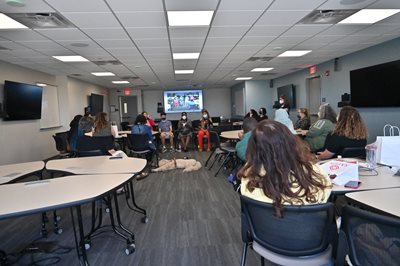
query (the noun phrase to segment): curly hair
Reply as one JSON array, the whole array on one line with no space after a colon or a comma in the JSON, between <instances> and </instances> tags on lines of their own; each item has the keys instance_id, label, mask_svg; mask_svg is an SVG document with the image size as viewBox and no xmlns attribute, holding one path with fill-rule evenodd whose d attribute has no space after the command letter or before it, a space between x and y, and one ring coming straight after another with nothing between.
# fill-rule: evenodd
<instances>
[{"instance_id":1,"label":"curly hair","mask_svg":"<svg viewBox=\"0 0 400 266\"><path fill-rule=\"evenodd\" d=\"M358 111L354 107L346 106L341 109L337 123L333 133L338 134L336 135L344 136L350 139L355 139L359 140L368 138L368 132L366 127Z\"/></svg>"},{"instance_id":2,"label":"curly hair","mask_svg":"<svg viewBox=\"0 0 400 266\"><path fill-rule=\"evenodd\" d=\"M336 123L336 118L337 114L336 113L333 109L329 104L330 103L324 103L326 104L322 104L319 109L319 118L321 119L325 119L329 120L333 123Z\"/></svg>"},{"instance_id":3,"label":"curly hair","mask_svg":"<svg viewBox=\"0 0 400 266\"><path fill-rule=\"evenodd\" d=\"M315 171L313 167L313 158L306 145L296 136L291 133L287 127L278 122L270 120L262 120L253 131L248 143L248 148L246 154L247 164L238 171L238 178L248 178L247 189L251 192L256 188L261 188L266 196L272 199L276 217L283 217L283 203L296 204L304 204L304 200L310 203L317 203L317 192L328 187L325 183L323 176Z\"/></svg>"}]
</instances>

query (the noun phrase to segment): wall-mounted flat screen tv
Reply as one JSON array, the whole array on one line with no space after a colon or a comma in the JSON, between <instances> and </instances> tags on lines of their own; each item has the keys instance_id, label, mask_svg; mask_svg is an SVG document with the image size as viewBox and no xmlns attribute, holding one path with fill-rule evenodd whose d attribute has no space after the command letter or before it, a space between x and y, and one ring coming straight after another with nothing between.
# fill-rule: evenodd
<instances>
[{"instance_id":1,"label":"wall-mounted flat screen tv","mask_svg":"<svg viewBox=\"0 0 400 266\"><path fill-rule=\"evenodd\" d=\"M103 95L95 94L92 93L90 97L90 112L92 116L95 116L97 113L102 112L103 112Z\"/></svg>"},{"instance_id":2,"label":"wall-mounted flat screen tv","mask_svg":"<svg viewBox=\"0 0 400 266\"><path fill-rule=\"evenodd\" d=\"M277 88L278 100L280 96L283 95L285 96L289 103L291 108L295 108L296 106L296 102L295 87L293 84L289 84L289 85L282 86Z\"/></svg>"},{"instance_id":3,"label":"wall-mounted flat screen tv","mask_svg":"<svg viewBox=\"0 0 400 266\"><path fill-rule=\"evenodd\" d=\"M351 101L351 105L355 107L400 107L400 60L386 63L350 71L350 81Z\"/></svg>"},{"instance_id":4,"label":"wall-mounted flat screen tv","mask_svg":"<svg viewBox=\"0 0 400 266\"><path fill-rule=\"evenodd\" d=\"M165 112L168 113L193 112L200 112L203 108L203 97L202 90L180 90L176 91L164 91L164 104Z\"/></svg>"},{"instance_id":5,"label":"wall-mounted flat screen tv","mask_svg":"<svg viewBox=\"0 0 400 266\"><path fill-rule=\"evenodd\" d=\"M4 96L5 120L26 120L41 119L42 99L43 88L39 86L28 84L11 81L6 80L4 84Z\"/></svg>"}]
</instances>

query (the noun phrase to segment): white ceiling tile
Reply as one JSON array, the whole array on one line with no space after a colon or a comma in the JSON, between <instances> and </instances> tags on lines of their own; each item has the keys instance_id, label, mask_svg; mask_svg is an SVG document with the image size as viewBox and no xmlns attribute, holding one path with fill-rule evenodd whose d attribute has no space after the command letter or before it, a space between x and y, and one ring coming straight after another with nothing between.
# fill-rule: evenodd
<instances>
[{"instance_id":1,"label":"white ceiling tile","mask_svg":"<svg viewBox=\"0 0 400 266\"><path fill-rule=\"evenodd\" d=\"M88 37L83 33L79 30L75 28L65 28L61 29L41 29L36 31L50 39L57 41L69 41L84 40L88 40Z\"/></svg>"},{"instance_id":2,"label":"white ceiling tile","mask_svg":"<svg viewBox=\"0 0 400 266\"><path fill-rule=\"evenodd\" d=\"M367 25L342 25L336 24L325 30L319 33L323 36L332 35L350 35L365 28L369 26Z\"/></svg>"},{"instance_id":3,"label":"white ceiling tile","mask_svg":"<svg viewBox=\"0 0 400 266\"><path fill-rule=\"evenodd\" d=\"M49 56L53 56L68 55L76 55L76 53L68 49L64 48L60 46L61 47L55 48L57 47L51 48L41 48L35 49L38 51ZM55 58L54 60L56 60Z\"/></svg>"},{"instance_id":4,"label":"white ceiling tile","mask_svg":"<svg viewBox=\"0 0 400 266\"><path fill-rule=\"evenodd\" d=\"M109 51L112 55L117 56L115 55L120 55L129 56L127 55L134 56L140 56L140 54L137 49L133 48L108 48L107 51Z\"/></svg>"},{"instance_id":5,"label":"white ceiling tile","mask_svg":"<svg viewBox=\"0 0 400 266\"><path fill-rule=\"evenodd\" d=\"M163 11L163 5L162 1L156 0L146 0L146 2L143 2L143 0L107 0L107 2L110 6L114 12L127 12L148 11Z\"/></svg>"},{"instance_id":6,"label":"white ceiling tile","mask_svg":"<svg viewBox=\"0 0 400 266\"><path fill-rule=\"evenodd\" d=\"M296 45L308 39L310 37L308 36L283 36L279 37L270 43L271 46L275 46L290 45Z\"/></svg>"},{"instance_id":7,"label":"white ceiling tile","mask_svg":"<svg viewBox=\"0 0 400 266\"><path fill-rule=\"evenodd\" d=\"M240 37L242 36L248 31L249 27L250 26L215 26L211 27L208 37Z\"/></svg>"},{"instance_id":8,"label":"white ceiling tile","mask_svg":"<svg viewBox=\"0 0 400 266\"><path fill-rule=\"evenodd\" d=\"M218 11L216 15L215 16L212 26L233 26L248 25L252 25L262 13L262 11Z\"/></svg>"},{"instance_id":9,"label":"white ceiling tile","mask_svg":"<svg viewBox=\"0 0 400 266\"><path fill-rule=\"evenodd\" d=\"M271 4L272 0L253 0L249 1L237 0L222 0L219 6L218 10L224 10L222 11L233 10L264 10Z\"/></svg>"},{"instance_id":10,"label":"white ceiling tile","mask_svg":"<svg viewBox=\"0 0 400 266\"><path fill-rule=\"evenodd\" d=\"M95 12L91 13L87 12L88 13L63 13L64 16L70 21L78 27L81 28L116 28L121 27L119 23L112 13L108 12Z\"/></svg>"},{"instance_id":11,"label":"white ceiling tile","mask_svg":"<svg viewBox=\"0 0 400 266\"><path fill-rule=\"evenodd\" d=\"M397 0L382 0L374 3L367 7L370 9L400 9L400 2Z\"/></svg>"},{"instance_id":12,"label":"white ceiling tile","mask_svg":"<svg viewBox=\"0 0 400 266\"><path fill-rule=\"evenodd\" d=\"M218 37L214 38L207 38L206 45L209 46L225 46L234 45L239 41L241 37L227 37L221 38Z\"/></svg>"},{"instance_id":13,"label":"white ceiling tile","mask_svg":"<svg viewBox=\"0 0 400 266\"><path fill-rule=\"evenodd\" d=\"M117 39L128 39L129 37L124 30L123 30L121 26L120 28L108 28L88 29L83 29L81 30L91 38L97 40Z\"/></svg>"},{"instance_id":14,"label":"white ceiling tile","mask_svg":"<svg viewBox=\"0 0 400 266\"><path fill-rule=\"evenodd\" d=\"M83 1L79 0L70 0L66 1L52 0L46 0L53 8L60 12L109 12L109 8L107 6L103 1L93 0L87 0ZM27 1L30 2L31 0Z\"/></svg>"},{"instance_id":15,"label":"white ceiling tile","mask_svg":"<svg viewBox=\"0 0 400 266\"><path fill-rule=\"evenodd\" d=\"M400 30L400 25L386 25L374 24L363 30L357 32L353 35L372 35L379 36L383 34L391 32L396 30Z\"/></svg>"},{"instance_id":16,"label":"white ceiling tile","mask_svg":"<svg viewBox=\"0 0 400 266\"><path fill-rule=\"evenodd\" d=\"M207 27L191 27L187 28L181 27L172 27L169 29L170 37L171 38L205 38L206 34L207 35L209 28Z\"/></svg>"},{"instance_id":17,"label":"white ceiling tile","mask_svg":"<svg viewBox=\"0 0 400 266\"><path fill-rule=\"evenodd\" d=\"M268 11L258 20L256 24L257 26L264 25L270 26L273 25L293 25L295 24L310 13L309 11L299 10L301 11Z\"/></svg>"},{"instance_id":18,"label":"white ceiling tile","mask_svg":"<svg viewBox=\"0 0 400 266\"><path fill-rule=\"evenodd\" d=\"M115 14L117 15L124 27L166 27L166 19L164 13L165 12L119 12Z\"/></svg>"},{"instance_id":19,"label":"white ceiling tile","mask_svg":"<svg viewBox=\"0 0 400 266\"><path fill-rule=\"evenodd\" d=\"M325 44L323 43L331 43L341 39L345 37L347 35L317 35L305 41L308 42L312 42Z\"/></svg>"},{"instance_id":20,"label":"white ceiling tile","mask_svg":"<svg viewBox=\"0 0 400 266\"><path fill-rule=\"evenodd\" d=\"M268 10L282 11L297 10L312 10L316 8L326 1L327 0L295 0L297 1L289 0L276 0L270 7Z\"/></svg>"},{"instance_id":21,"label":"white ceiling tile","mask_svg":"<svg viewBox=\"0 0 400 266\"><path fill-rule=\"evenodd\" d=\"M329 0L326 2L317 9L322 10L341 9L362 9L370 5L372 3L377 1L375 0L366 0L359 2L361 1L352 1L355 3L353 4L342 4L342 1L336 0ZM351 3L351 1L345 1L345 2Z\"/></svg>"},{"instance_id":22,"label":"white ceiling tile","mask_svg":"<svg viewBox=\"0 0 400 266\"><path fill-rule=\"evenodd\" d=\"M65 48L59 45L59 44L49 40L47 41L32 41L20 42L16 42L19 43L21 45L28 47L32 49L56 49L58 48L65 49Z\"/></svg>"},{"instance_id":23,"label":"white ceiling tile","mask_svg":"<svg viewBox=\"0 0 400 266\"><path fill-rule=\"evenodd\" d=\"M317 34L330 27L331 25L326 24L324 25L295 25L283 34L283 36L295 36L299 35L306 36L311 36Z\"/></svg>"},{"instance_id":24,"label":"white ceiling tile","mask_svg":"<svg viewBox=\"0 0 400 266\"><path fill-rule=\"evenodd\" d=\"M168 38L167 29L166 27L148 27L146 28L126 28L126 29L132 38L135 39L155 38Z\"/></svg>"},{"instance_id":25,"label":"white ceiling tile","mask_svg":"<svg viewBox=\"0 0 400 266\"><path fill-rule=\"evenodd\" d=\"M280 25L277 25L273 26L253 26L250 30L246 35L247 36L278 36L285 32L289 27L289 26Z\"/></svg>"},{"instance_id":26,"label":"white ceiling tile","mask_svg":"<svg viewBox=\"0 0 400 266\"><path fill-rule=\"evenodd\" d=\"M354 35L352 36L348 36L335 42L334 44L339 44L337 45L344 44L344 45L351 44L358 44L366 42L371 39L375 37L374 35L364 35L358 36Z\"/></svg>"},{"instance_id":27,"label":"white ceiling tile","mask_svg":"<svg viewBox=\"0 0 400 266\"><path fill-rule=\"evenodd\" d=\"M134 46L131 40L129 39L125 39L121 40L97 40L97 43L102 47L107 49L110 48L134 48Z\"/></svg>"},{"instance_id":28,"label":"white ceiling tile","mask_svg":"<svg viewBox=\"0 0 400 266\"><path fill-rule=\"evenodd\" d=\"M152 54L170 54L170 48L168 47L147 47L145 48L141 48L140 51L144 53L143 54L147 55Z\"/></svg>"},{"instance_id":29,"label":"white ceiling tile","mask_svg":"<svg viewBox=\"0 0 400 266\"><path fill-rule=\"evenodd\" d=\"M171 11L208 11L215 10L217 6L218 0L200 0L202 1L194 0L165 0L166 8L166 10Z\"/></svg>"},{"instance_id":30,"label":"white ceiling tile","mask_svg":"<svg viewBox=\"0 0 400 266\"><path fill-rule=\"evenodd\" d=\"M382 24L391 24L400 25L400 14L398 13L394 15L379 22L377 23Z\"/></svg>"},{"instance_id":31,"label":"white ceiling tile","mask_svg":"<svg viewBox=\"0 0 400 266\"><path fill-rule=\"evenodd\" d=\"M0 4L0 9L2 13L37 13L54 12L54 10L42 0L30 0L28 1L24 1L25 5L26 6L20 7L15 7L7 4L6 1L1 1Z\"/></svg>"},{"instance_id":32,"label":"white ceiling tile","mask_svg":"<svg viewBox=\"0 0 400 266\"><path fill-rule=\"evenodd\" d=\"M238 45L247 45L254 46L258 45L265 46L269 43L275 39L276 38L271 36L257 37L247 37L247 36L241 40Z\"/></svg>"},{"instance_id":33,"label":"white ceiling tile","mask_svg":"<svg viewBox=\"0 0 400 266\"><path fill-rule=\"evenodd\" d=\"M202 51L203 54L210 53L225 53L225 54L231 50L235 45L233 43L232 45L220 46L210 46L208 45L204 46L203 50Z\"/></svg>"},{"instance_id":34,"label":"white ceiling tile","mask_svg":"<svg viewBox=\"0 0 400 266\"><path fill-rule=\"evenodd\" d=\"M165 38L166 39L161 39L156 38L152 39L136 39L134 40L136 44L140 47L169 47L169 40Z\"/></svg>"},{"instance_id":35,"label":"white ceiling tile","mask_svg":"<svg viewBox=\"0 0 400 266\"><path fill-rule=\"evenodd\" d=\"M193 47L200 48L202 47L204 42L204 38L190 38L192 39L186 38L178 38L176 39L171 39L171 45L173 48L182 47Z\"/></svg>"},{"instance_id":36,"label":"white ceiling tile","mask_svg":"<svg viewBox=\"0 0 400 266\"><path fill-rule=\"evenodd\" d=\"M0 36L5 39L13 41L44 41L49 40L45 37L32 30L28 29L20 29L22 30L8 31L9 30L4 31L0 31Z\"/></svg>"}]
</instances>

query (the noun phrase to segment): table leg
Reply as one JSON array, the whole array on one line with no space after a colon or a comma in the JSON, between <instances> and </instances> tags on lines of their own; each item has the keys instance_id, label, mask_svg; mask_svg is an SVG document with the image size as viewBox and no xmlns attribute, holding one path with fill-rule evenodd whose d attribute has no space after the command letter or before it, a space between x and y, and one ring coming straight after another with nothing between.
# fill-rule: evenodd
<instances>
[{"instance_id":1,"label":"table leg","mask_svg":"<svg viewBox=\"0 0 400 266\"><path fill-rule=\"evenodd\" d=\"M75 220L73 212L73 207L69 210L71 210L71 216L74 234L75 242L78 258L80 262L81 265L88 266L89 264L87 257L85 246L85 238L83 228L82 215L81 210L81 206L79 205L75 207L76 209L78 223L79 239L80 237L79 241L77 238L75 224Z\"/></svg>"},{"instance_id":2,"label":"table leg","mask_svg":"<svg viewBox=\"0 0 400 266\"><path fill-rule=\"evenodd\" d=\"M127 204L130 209L136 212L138 212L144 215L143 219L142 217L142 222L145 223L149 222L148 221L147 213L145 209L140 207L136 204L134 192L132 181L129 182L130 197L132 198L132 202L133 206L130 205L127 197Z\"/></svg>"}]
</instances>

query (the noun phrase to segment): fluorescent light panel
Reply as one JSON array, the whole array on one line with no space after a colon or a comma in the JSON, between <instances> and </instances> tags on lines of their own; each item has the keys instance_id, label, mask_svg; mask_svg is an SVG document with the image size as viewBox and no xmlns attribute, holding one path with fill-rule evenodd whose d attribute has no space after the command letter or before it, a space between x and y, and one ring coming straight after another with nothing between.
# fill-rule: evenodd
<instances>
[{"instance_id":1,"label":"fluorescent light panel","mask_svg":"<svg viewBox=\"0 0 400 266\"><path fill-rule=\"evenodd\" d=\"M277 56L280 57L298 57L302 56L311 52L313 50L289 50Z\"/></svg>"},{"instance_id":2,"label":"fluorescent light panel","mask_svg":"<svg viewBox=\"0 0 400 266\"><path fill-rule=\"evenodd\" d=\"M127 84L130 82L128 81L112 81L113 84Z\"/></svg>"},{"instance_id":3,"label":"fluorescent light panel","mask_svg":"<svg viewBox=\"0 0 400 266\"><path fill-rule=\"evenodd\" d=\"M44 83L36 83L37 86L44 87L48 85Z\"/></svg>"},{"instance_id":4,"label":"fluorescent light panel","mask_svg":"<svg viewBox=\"0 0 400 266\"><path fill-rule=\"evenodd\" d=\"M169 26L209 26L211 22L211 21L214 11L168 11L167 13Z\"/></svg>"},{"instance_id":5,"label":"fluorescent light panel","mask_svg":"<svg viewBox=\"0 0 400 266\"><path fill-rule=\"evenodd\" d=\"M337 23L340 24L372 24L389 17L399 12L400 12L400 9L363 9L341 21Z\"/></svg>"},{"instance_id":6,"label":"fluorescent light panel","mask_svg":"<svg viewBox=\"0 0 400 266\"><path fill-rule=\"evenodd\" d=\"M85 58L81 56L51 56L54 58L63 62L87 62L90 61Z\"/></svg>"},{"instance_id":7,"label":"fluorescent light panel","mask_svg":"<svg viewBox=\"0 0 400 266\"><path fill-rule=\"evenodd\" d=\"M250 80L254 77L238 77L234 80Z\"/></svg>"},{"instance_id":8,"label":"fluorescent light panel","mask_svg":"<svg viewBox=\"0 0 400 266\"><path fill-rule=\"evenodd\" d=\"M111 72L93 72L90 74L97 76L115 76L115 74Z\"/></svg>"},{"instance_id":9,"label":"fluorescent light panel","mask_svg":"<svg viewBox=\"0 0 400 266\"><path fill-rule=\"evenodd\" d=\"M24 29L29 28L24 25L9 17L2 13L0 13L0 29Z\"/></svg>"},{"instance_id":10,"label":"fluorescent light panel","mask_svg":"<svg viewBox=\"0 0 400 266\"><path fill-rule=\"evenodd\" d=\"M198 59L200 54L201 53L173 53L173 58L174 60L189 59Z\"/></svg>"},{"instance_id":11,"label":"fluorescent light panel","mask_svg":"<svg viewBox=\"0 0 400 266\"><path fill-rule=\"evenodd\" d=\"M273 68L255 68L250 71L252 72L265 72L275 69Z\"/></svg>"},{"instance_id":12,"label":"fluorescent light panel","mask_svg":"<svg viewBox=\"0 0 400 266\"><path fill-rule=\"evenodd\" d=\"M194 70L175 70L175 74L193 74L194 72Z\"/></svg>"}]
</instances>

